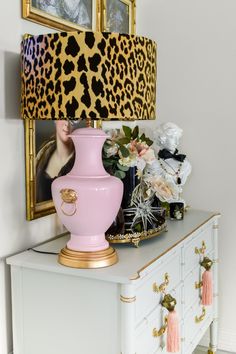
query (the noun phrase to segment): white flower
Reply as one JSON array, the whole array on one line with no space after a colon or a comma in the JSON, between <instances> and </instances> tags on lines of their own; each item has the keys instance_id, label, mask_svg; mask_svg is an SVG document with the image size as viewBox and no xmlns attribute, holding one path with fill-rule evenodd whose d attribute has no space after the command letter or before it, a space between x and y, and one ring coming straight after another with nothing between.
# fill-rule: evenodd
<instances>
[{"instance_id":1,"label":"white flower","mask_svg":"<svg viewBox=\"0 0 236 354\"><path fill-rule=\"evenodd\" d=\"M109 137L112 141L113 140L117 138L119 134L119 130L115 129L108 129L110 130L106 131L106 133Z\"/></svg>"},{"instance_id":2,"label":"white flower","mask_svg":"<svg viewBox=\"0 0 236 354\"><path fill-rule=\"evenodd\" d=\"M182 219L182 215L181 211L177 210L179 211L175 211L174 215L177 220L181 220Z\"/></svg>"},{"instance_id":3,"label":"white flower","mask_svg":"<svg viewBox=\"0 0 236 354\"><path fill-rule=\"evenodd\" d=\"M142 159L143 159L147 162L145 163L152 165L155 160L155 154L153 149L150 148L149 147L143 155L141 155Z\"/></svg>"},{"instance_id":4,"label":"white flower","mask_svg":"<svg viewBox=\"0 0 236 354\"><path fill-rule=\"evenodd\" d=\"M137 160L135 155L131 154L127 157L125 157L121 156L119 160L120 165L128 167L135 167L137 163Z\"/></svg>"},{"instance_id":5,"label":"white flower","mask_svg":"<svg viewBox=\"0 0 236 354\"><path fill-rule=\"evenodd\" d=\"M119 147L117 144L114 144L110 146L106 151L107 158L108 157L110 157L116 155L118 151Z\"/></svg>"},{"instance_id":6,"label":"white flower","mask_svg":"<svg viewBox=\"0 0 236 354\"><path fill-rule=\"evenodd\" d=\"M145 181L151 190L148 189L148 193L152 193L150 192L153 191L157 197L159 199L163 202L169 202L169 201L178 199L179 191L177 186L176 185L165 180L163 178L159 176L146 176Z\"/></svg>"}]
</instances>

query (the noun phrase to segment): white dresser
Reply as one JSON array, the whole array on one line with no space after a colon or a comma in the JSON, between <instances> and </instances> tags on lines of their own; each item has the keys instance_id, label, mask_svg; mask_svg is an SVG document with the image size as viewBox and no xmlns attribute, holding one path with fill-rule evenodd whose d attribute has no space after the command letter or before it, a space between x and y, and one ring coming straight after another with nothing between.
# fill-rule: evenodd
<instances>
[{"instance_id":1,"label":"white dresser","mask_svg":"<svg viewBox=\"0 0 236 354\"><path fill-rule=\"evenodd\" d=\"M163 297L163 289L176 298L181 330L181 354L191 354L210 325L210 338L209 353L215 352L217 345L217 274L218 260L217 243L218 221L219 215L203 211L189 210L182 221L168 221L168 231L156 238L142 242L139 248L125 245L117 246L119 261L116 265L106 268L94 270L84 270L68 268L58 264L56 255L36 253L30 250L9 258L7 262L11 265L14 345L14 354L151 354L165 352L166 333L154 337L164 325L164 321L167 311L160 303ZM205 247L205 254L213 260L213 272L214 296L213 305L203 307L200 300L201 287L196 286L201 280L202 269L200 262ZM37 250L57 253L66 243L67 235L56 240L41 245Z\"/></svg>"}]
</instances>

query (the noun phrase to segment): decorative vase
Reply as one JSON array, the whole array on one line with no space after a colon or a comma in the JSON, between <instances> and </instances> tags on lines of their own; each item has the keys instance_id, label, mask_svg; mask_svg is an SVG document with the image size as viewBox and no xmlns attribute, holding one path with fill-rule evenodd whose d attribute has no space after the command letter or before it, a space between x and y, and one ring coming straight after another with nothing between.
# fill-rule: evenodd
<instances>
[{"instance_id":1,"label":"decorative vase","mask_svg":"<svg viewBox=\"0 0 236 354\"><path fill-rule=\"evenodd\" d=\"M124 209L130 207L131 199L134 188L139 184L139 181L137 175L137 167L130 167L126 174L125 178L122 180L124 185L124 192L122 200L122 208Z\"/></svg>"},{"instance_id":2,"label":"decorative vase","mask_svg":"<svg viewBox=\"0 0 236 354\"><path fill-rule=\"evenodd\" d=\"M108 174L103 167L102 158L102 148L107 136L102 130L91 128L83 128L75 130L70 136L75 146L76 157L74 165L71 171L66 175L55 179L52 185L52 196L58 216L67 229L70 231L71 235L70 239L65 248L61 250L59 257L59 262L64 265L79 268L96 268L108 266L117 262L117 255L114 249L110 247L105 237L105 232L112 223L118 212L121 203L123 192L123 183L117 178Z\"/></svg>"}]
</instances>

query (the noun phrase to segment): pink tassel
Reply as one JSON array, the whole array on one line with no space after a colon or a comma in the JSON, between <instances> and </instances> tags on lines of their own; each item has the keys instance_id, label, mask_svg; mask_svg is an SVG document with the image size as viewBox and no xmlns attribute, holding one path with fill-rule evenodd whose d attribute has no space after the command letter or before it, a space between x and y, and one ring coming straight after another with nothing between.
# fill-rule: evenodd
<instances>
[{"instance_id":1,"label":"pink tassel","mask_svg":"<svg viewBox=\"0 0 236 354\"><path fill-rule=\"evenodd\" d=\"M174 353L179 351L180 349L180 340L179 321L178 316L175 310L174 311L170 311L167 318L167 352L169 352Z\"/></svg>"},{"instance_id":2,"label":"pink tassel","mask_svg":"<svg viewBox=\"0 0 236 354\"><path fill-rule=\"evenodd\" d=\"M212 272L209 270L205 270L202 276L202 285L203 283L202 292L202 305L212 305L213 301L213 285Z\"/></svg>"}]
</instances>

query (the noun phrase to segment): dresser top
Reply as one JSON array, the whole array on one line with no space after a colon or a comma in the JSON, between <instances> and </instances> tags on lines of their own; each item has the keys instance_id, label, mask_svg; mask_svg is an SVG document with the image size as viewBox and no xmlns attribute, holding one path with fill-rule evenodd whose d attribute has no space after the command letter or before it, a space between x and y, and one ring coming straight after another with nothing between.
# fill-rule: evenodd
<instances>
[{"instance_id":1,"label":"dresser top","mask_svg":"<svg viewBox=\"0 0 236 354\"><path fill-rule=\"evenodd\" d=\"M57 262L57 255L37 253L32 250L29 250L8 258L7 263L14 266L64 274L119 283L129 283L132 279L137 279L142 272L155 261L164 255L189 237L202 226L208 222L213 221L213 218L220 215L210 212L189 209L185 214L184 219L179 221L168 221L167 224L168 231L163 233L157 237L140 242L139 248L136 248L131 244L112 245L117 251L119 259L118 263L110 267L97 269L76 269L63 266ZM66 235L33 248L39 251L58 253L65 245L70 236Z\"/></svg>"}]
</instances>

